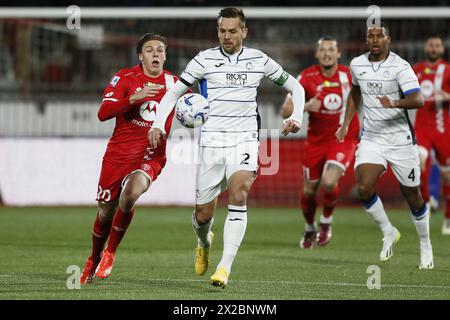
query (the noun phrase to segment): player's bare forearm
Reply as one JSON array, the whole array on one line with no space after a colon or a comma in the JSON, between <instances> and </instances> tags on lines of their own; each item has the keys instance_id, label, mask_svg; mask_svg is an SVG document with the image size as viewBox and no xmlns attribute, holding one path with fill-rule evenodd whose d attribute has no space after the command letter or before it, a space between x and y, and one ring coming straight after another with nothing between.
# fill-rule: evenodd
<instances>
[{"instance_id":1,"label":"player's bare forearm","mask_svg":"<svg viewBox=\"0 0 450 320\"><path fill-rule=\"evenodd\" d=\"M360 104L362 96L361 93L360 87L354 86L352 86L348 99L344 118L343 126L347 128L352 120L355 113Z\"/></svg>"},{"instance_id":2,"label":"player's bare forearm","mask_svg":"<svg viewBox=\"0 0 450 320\"><path fill-rule=\"evenodd\" d=\"M288 94L284 102L280 112L280 115L285 119L291 116L294 107L293 104L292 99L290 94Z\"/></svg>"},{"instance_id":3,"label":"player's bare forearm","mask_svg":"<svg viewBox=\"0 0 450 320\"><path fill-rule=\"evenodd\" d=\"M335 135L337 140L341 143L344 142L345 138L347 134L350 123L361 101L361 92L359 87L353 86L349 94L345 113L344 117L344 121L341 127L339 127Z\"/></svg>"},{"instance_id":4,"label":"player's bare forearm","mask_svg":"<svg viewBox=\"0 0 450 320\"><path fill-rule=\"evenodd\" d=\"M425 101L423 95L419 92L415 92L408 94L405 98L397 100L394 100L386 96L378 97L377 98L380 102L383 107L388 108L416 109L421 108L424 104Z\"/></svg>"}]
</instances>

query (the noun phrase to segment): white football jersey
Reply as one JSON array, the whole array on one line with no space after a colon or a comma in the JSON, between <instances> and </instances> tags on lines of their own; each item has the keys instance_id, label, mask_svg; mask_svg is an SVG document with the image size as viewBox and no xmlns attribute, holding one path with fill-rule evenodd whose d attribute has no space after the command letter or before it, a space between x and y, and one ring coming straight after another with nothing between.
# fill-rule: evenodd
<instances>
[{"instance_id":1,"label":"white football jersey","mask_svg":"<svg viewBox=\"0 0 450 320\"><path fill-rule=\"evenodd\" d=\"M364 114L363 117L363 127L361 139L371 141L381 145L396 147L415 144L413 128L408 114L408 110L399 108L384 108L376 97L381 96L387 96L394 100L397 100L413 92L420 91L420 86L417 78L409 63L393 52L389 52L388 58L380 62L372 62L368 59L369 55L368 52L355 58L351 62L350 67L353 85L360 87Z\"/></svg>"},{"instance_id":2,"label":"white football jersey","mask_svg":"<svg viewBox=\"0 0 450 320\"><path fill-rule=\"evenodd\" d=\"M199 52L189 63L180 77L180 81L190 86L196 81L199 81L201 93L208 99L210 106L210 111L208 119L202 127L200 142L200 146L221 147L232 147L245 140L258 140L258 134L260 127L260 120L258 112L257 89L263 77L267 77L281 86L287 78L281 66L261 51L245 47L239 52L233 55L228 55L219 46Z\"/></svg>"}]
</instances>

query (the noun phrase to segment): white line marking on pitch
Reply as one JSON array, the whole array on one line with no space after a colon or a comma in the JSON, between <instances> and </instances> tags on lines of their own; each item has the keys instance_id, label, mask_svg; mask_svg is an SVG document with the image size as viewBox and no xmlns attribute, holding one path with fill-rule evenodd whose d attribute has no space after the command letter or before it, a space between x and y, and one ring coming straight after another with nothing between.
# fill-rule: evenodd
<instances>
[{"instance_id":1,"label":"white line marking on pitch","mask_svg":"<svg viewBox=\"0 0 450 320\"><path fill-rule=\"evenodd\" d=\"M355 283L351 283L317 282L304 282L298 281L300 282L292 281L268 281L246 280L234 280L229 282L238 283L255 283L278 284L286 284L309 285L318 285L341 286L350 286L367 287L367 284ZM394 284L384 284L386 285L381 284L381 287L404 288L427 288L434 289L432 288L446 289L450 289L450 286L419 285ZM146 279L152 281L157 281L180 282L203 282L206 280L197 279L199 280L191 279Z\"/></svg>"}]
</instances>

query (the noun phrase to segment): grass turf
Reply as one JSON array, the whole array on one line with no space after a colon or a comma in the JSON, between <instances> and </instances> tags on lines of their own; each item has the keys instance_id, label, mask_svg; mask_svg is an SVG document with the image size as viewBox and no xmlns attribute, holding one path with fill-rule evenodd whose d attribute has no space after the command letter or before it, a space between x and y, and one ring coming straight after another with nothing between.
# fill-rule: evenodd
<instances>
[{"instance_id":1,"label":"grass turf","mask_svg":"<svg viewBox=\"0 0 450 320\"><path fill-rule=\"evenodd\" d=\"M392 222L403 235L394 250L394 258L382 264L377 258L381 247L381 233L378 228L360 208L338 208L334 220L333 238L328 246L306 251L298 249L298 241L304 225L297 209L250 208L247 232L235 261L228 286L224 290L210 286L208 280L220 258L222 247L222 236L225 208L218 209L213 230L216 235L212 249L210 270L202 277L195 276L193 265L193 251L196 240L191 225L191 208L137 208L133 222L118 250L112 275L106 280L96 279L94 283L77 290L67 290L66 283L70 274L66 272L71 264L82 268L90 251L92 223L96 212L95 208L4 208L0 209L0 253L0 299L203 299L369 299L450 299L450 237L441 236L442 212L432 215L431 231L435 260L435 270L418 270L419 246L415 229L407 210L387 210ZM369 290L366 285L369 275L366 270L371 264L381 267L381 290Z\"/></svg>"}]
</instances>

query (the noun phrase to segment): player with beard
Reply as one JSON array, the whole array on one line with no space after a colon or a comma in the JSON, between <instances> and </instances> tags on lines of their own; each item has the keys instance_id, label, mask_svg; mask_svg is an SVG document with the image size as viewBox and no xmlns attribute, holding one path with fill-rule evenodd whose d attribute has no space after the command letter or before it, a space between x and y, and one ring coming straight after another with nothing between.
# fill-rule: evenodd
<instances>
[{"instance_id":1,"label":"player with beard","mask_svg":"<svg viewBox=\"0 0 450 320\"><path fill-rule=\"evenodd\" d=\"M416 64L413 68L419 80L422 92L425 98L425 106L417 111L415 125L415 131L419 147L419 155L421 167L421 191L425 201L429 202L430 198L429 185L429 179L431 167L431 150L434 150L439 164L442 180L442 189L445 200L445 217L442 228L442 234L446 235L450 235L450 126L450 64L443 59L444 49L442 38L439 36L430 36L426 41L424 48L426 56L426 60Z\"/></svg>"},{"instance_id":2,"label":"player with beard","mask_svg":"<svg viewBox=\"0 0 450 320\"><path fill-rule=\"evenodd\" d=\"M229 189L228 210L223 231L223 245L222 256L210 280L212 285L223 288L227 285L232 266L244 237L247 226L247 197L257 176L258 166L260 119L258 112L257 90L262 79L266 77L292 94L294 106L294 110L291 116L283 121L281 133L285 135L298 132L302 121L304 105L304 88L276 62L261 51L242 45L248 33L245 16L242 10L237 8L224 8L219 13L217 21L218 46L201 51L188 63L178 82L161 100L161 112L157 114L156 120L148 135L150 146L157 147L165 138L164 125L167 116L173 109L178 98L196 81L200 84L201 92L208 100L210 107L209 118L201 128L199 143L199 163L197 167L196 192L196 205L192 217L192 225L197 237L194 262L195 272L200 276L205 275L210 263L210 250L213 239L212 227L219 194Z\"/></svg>"},{"instance_id":3,"label":"player with beard","mask_svg":"<svg viewBox=\"0 0 450 320\"><path fill-rule=\"evenodd\" d=\"M305 249L312 248L316 245L324 246L331 240L332 232L331 225L333 212L335 208L339 192L338 181L342 177L353 158L359 136L359 119L357 114L354 115L349 127L349 132L342 144L335 139L335 133L342 122L348 95L350 91L351 79L349 68L337 63L340 56L337 40L331 37L323 37L318 40L315 54L318 64L305 69L298 77L300 84L304 87L306 97L308 101L305 105L305 109L309 114L308 132L304 150L303 177L303 191L301 195L301 205L306 224L304 233L299 243L300 247ZM319 189L323 190L323 213L320 218L320 231L318 235L315 223L315 215L317 204L316 196ZM288 95L282 109L282 116L286 118L291 115L293 107L290 95Z\"/></svg>"}]
</instances>

